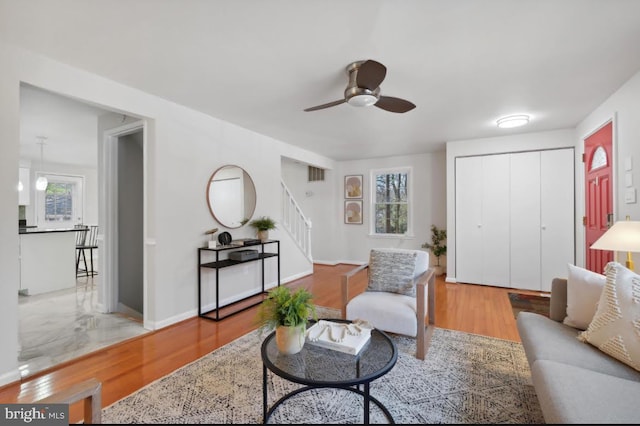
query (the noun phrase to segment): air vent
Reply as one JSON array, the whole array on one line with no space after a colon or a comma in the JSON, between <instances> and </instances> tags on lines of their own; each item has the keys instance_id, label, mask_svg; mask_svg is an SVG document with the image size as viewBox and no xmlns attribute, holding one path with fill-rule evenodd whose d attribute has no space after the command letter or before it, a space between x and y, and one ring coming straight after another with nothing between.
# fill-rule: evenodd
<instances>
[{"instance_id":1,"label":"air vent","mask_svg":"<svg viewBox=\"0 0 640 426\"><path fill-rule=\"evenodd\" d=\"M319 168L312 166L308 166L308 180L309 182L318 181L324 181L324 169Z\"/></svg>"}]
</instances>

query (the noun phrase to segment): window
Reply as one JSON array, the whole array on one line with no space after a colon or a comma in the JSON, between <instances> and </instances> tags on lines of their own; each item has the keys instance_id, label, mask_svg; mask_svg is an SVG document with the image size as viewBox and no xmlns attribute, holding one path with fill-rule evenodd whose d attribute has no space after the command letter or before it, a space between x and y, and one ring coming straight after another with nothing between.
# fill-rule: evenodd
<instances>
[{"instance_id":1,"label":"window","mask_svg":"<svg viewBox=\"0 0 640 426\"><path fill-rule=\"evenodd\" d=\"M45 191L36 191L37 203L37 226L44 228L67 228L83 222L83 188L84 178L76 176L48 174L38 173L37 176L43 175L47 177L48 181L48 185Z\"/></svg>"},{"instance_id":2,"label":"window","mask_svg":"<svg viewBox=\"0 0 640 426\"><path fill-rule=\"evenodd\" d=\"M372 190L372 218L371 222L372 226L371 233L375 235L385 235L389 236L400 235L410 235L412 231L411 216L411 168L398 168L400 169L376 170L371 172L371 180L374 184Z\"/></svg>"},{"instance_id":3,"label":"window","mask_svg":"<svg viewBox=\"0 0 640 426\"><path fill-rule=\"evenodd\" d=\"M590 170L594 170L598 168L603 167L607 165L607 157L605 149L601 146L598 146L595 151L592 158Z\"/></svg>"}]
</instances>

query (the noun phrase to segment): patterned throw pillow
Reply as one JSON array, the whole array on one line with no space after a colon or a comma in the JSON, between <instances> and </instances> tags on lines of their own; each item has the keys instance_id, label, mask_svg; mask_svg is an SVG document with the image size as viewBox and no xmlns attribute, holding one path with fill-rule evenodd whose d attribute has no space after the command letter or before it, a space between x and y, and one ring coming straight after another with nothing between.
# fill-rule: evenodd
<instances>
[{"instance_id":1,"label":"patterned throw pillow","mask_svg":"<svg viewBox=\"0 0 640 426\"><path fill-rule=\"evenodd\" d=\"M595 316L587 329L578 336L579 340L590 343L602 351L639 371L640 371L640 276L616 262L609 262L605 269L606 283L600 298Z\"/></svg>"},{"instance_id":2,"label":"patterned throw pillow","mask_svg":"<svg viewBox=\"0 0 640 426\"><path fill-rule=\"evenodd\" d=\"M398 249L372 249L370 253L369 265L369 282L367 290L372 291L380 291L397 293L415 297L416 291L413 280L415 271L417 254L413 251Z\"/></svg>"}]
</instances>

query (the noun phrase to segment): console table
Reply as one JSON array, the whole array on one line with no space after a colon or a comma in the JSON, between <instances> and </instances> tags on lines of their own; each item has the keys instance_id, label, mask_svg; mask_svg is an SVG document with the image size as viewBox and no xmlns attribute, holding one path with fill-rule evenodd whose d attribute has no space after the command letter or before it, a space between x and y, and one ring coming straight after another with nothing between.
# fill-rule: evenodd
<instances>
[{"instance_id":1,"label":"console table","mask_svg":"<svg viewBox=\"0 0 640 426\"><path fill-rule=\"evenodd\" d=\"M264 265L265 259L274 257L277 262L277 285L280 286L280 244L279 240L265 240L258 244L250 245L242 245L233 243L212 248L203 247L198 249L198 316L209 320L218 321L261 303L264 297L257 297L257 296L266 294L265 287L265 280ZM253 294L236 301L220 306L219 296L220 280L219 273L220 269L236 265L256 261L261 262L261 288ZM215 303L216 308L202 312L202 283L201 276L202 268L209 268L215 270L215 284L216 288ZM220 258L221 253L239 249L252 249L260 247L260 251L257 258L242 261L227 258L223 259ZM208 252L215 252L215 261L202 263L203 253ZM276 252L265 252L265 246L275 244L276 248ZM228 312L221 316L221 308L229 307ZM256 300L248 302L252 298Z\"/></svg>"}]
</instances>

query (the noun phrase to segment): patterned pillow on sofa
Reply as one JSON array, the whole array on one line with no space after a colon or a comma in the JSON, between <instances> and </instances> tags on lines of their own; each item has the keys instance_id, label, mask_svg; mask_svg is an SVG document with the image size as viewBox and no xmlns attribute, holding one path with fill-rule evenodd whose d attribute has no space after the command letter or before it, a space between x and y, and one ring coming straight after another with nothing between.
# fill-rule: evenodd
<instances>
[{"instance_id":1,"label":"patterned pillow on sofa","mask_svg":"<svg viewBox=\"0 0 640 426\"><path fill-rule=\"evenodd\" d=\"M606 282L598 304L596 314L586 330L578 335L578 339L591 344L616 359L640 371L640 276L616 262L609 262L605 268Z\"/></svg>"}]
</instances>

